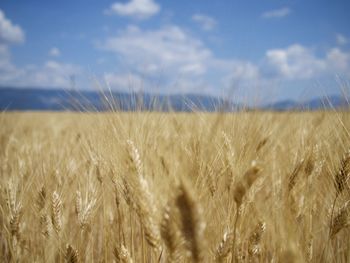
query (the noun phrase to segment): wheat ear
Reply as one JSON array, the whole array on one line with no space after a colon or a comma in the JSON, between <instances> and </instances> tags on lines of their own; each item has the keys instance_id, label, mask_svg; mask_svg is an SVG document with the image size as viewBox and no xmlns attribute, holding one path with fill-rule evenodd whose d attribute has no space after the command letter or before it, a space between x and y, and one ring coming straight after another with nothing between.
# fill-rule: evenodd
<instances>
[{"instance_id":1,"label":"wheat ear","mask_svg":"<svg viewBox=\"0 0 350 263\"><path fill-rule=\"evenodd\" d=\"M169 255L168 256L168 262L178 262L180 256L178 252L178 249L181 243L178 228L177 230L176 222L174 222L173 207L169 203L165 206L164 210L160 228L161 230L161 236L167 249Z\"/></svg>"},{"instance_id":2,"label":"wheat ear","mask_svg":"<svg viewBox=\"0 0 350 263\"><path fill-rule=\"evenodd\" d=\"M203 257L203 253L204 241L203 237L205 226L202 217L201 209L197 200L195 199L193 191L190 190L186 183L182 180L178 188L178 194L176 198L176 205L179 210L181 218L181 226L182 234L185 240L185 243L191 255L194 262L198 262L202 261Z\"/></svg>"},{"instance_id":3,"label":"wheat ear","mask_svg":"<svg viewBox=\"0 0 350 263\"><path fill-rule=\"evenodd\" d=\"M350 149L343 157L341 163L339 171L336 173L335 180L335 187L338 195L345 189L350 190L349 184L350 172Z\"/></svg>"},{"instance_id":4,"label":"wheat ear","mask_svg":"<svg viewBox=\"0 0 350 263\"><path fill-rule=\"evenodd\" d=\"M66 250L65 258L67 263L76 263L80 262L79 258L79 254L77 249L73 248L71 245L67 245Z\"/></svg>"},{"instance_id":5,"label":"wheat ear","mask_svg":"<svg viewBox=\"0 0 350 263\"><path fill-rule=\"evenodd\" d=\"M330 237L333 238L335 237L337 233L341 231L343 229L349 227L350 223L349 219L350 209L350 201L347 201L335 216L332 222L331 221L330 232Z\"/></svg>"},{"instance_id":6,"label":"wheat ear","mask_svg":"<svg viewBox=\"0 0 350 263\"><path fill-rule=\"evenodd\" d=\"M61 231L62 227L62 202L60 197L56 191L54 191L52 195L51 204L51 219L54 230L58 233Z\"/></svg>"},{"instance_id":7,"label":"wheat ear","mask_svg":"<svg viewBox=\"0 0 350 263\"><path fill-rule=\"evenodd\" d=\"M128 189L130 191L131 189L133 199L136 201L136 212L139 217L145 233L145 237L148 244L156 250L161 250L161 244L160 231L158 226L156 217L157 213L157 209L155 206L155 200L150 190L147 180L144 178L141 158L138 150L132 141L128 140L127 142L129 151L130 158L136 171L136 178L130 179L134 184L132 188Z\"/></svg>"},{"instance_id":8,"label":"wheat ear","mask_svg":"<svg viewBox=\"0 0 350 263\"><path fill-rule=\"evenodd\" d=\"M215 251L215 261L219 263L224 262L224 261L227 257L231 251L231 245L233 241L233 235L232 231L228 230L227 232L226 230L222 238Z\"/></svg>"},{"instance_id":9,"label":"wheat ear","mask_svg":"<svg viewBox=\"0 0 350 263\"><path fill-rule=\"evenodd\" d=\"M237 260L236 257L235 250L237 231L237 227L239 216L239 210L242 204L243 200L244 197L258 177L259 177L261 169L258 167L255 161L253 161L250 168L246 171L243 177L240 181L238 181L234 189L234 194L233 192L234 199L236 203L236 213L234 223L234 235L232 245L232 254L231 263L235 262Z\"/></svg>"},{"instance_id":10,"label":"wheat ear","mask_svg":"<svg viewBox=\"0 0 350 263\"><path fill-rule=\"evenodd\" d=\"M133 263L133 261L130 255L128 250L127 249L124 245L122 245L118 248L119 247L115 247L114 251L114 255L117 262L120 263Z\"/></svg>"},{"instance_id":11,"label":"wheat ear","mask_svg":"<svg viewBox=\"0 0 350 263\"><path fill-rule=\"evenodd\" d=\"M260 244L261 238L266 228L266 224L260 221L252 232L249 237L248 244L249 244L248 248L248 252L250 256L254 256L260 254L260 249L261 251Z\"/></svg>"},{"instance_id":12,"label":"wheat ear","mask_svg":"<svg viewBox=\"0 0 350 263\"><path fill-rule=\"evenodd\" d=\"M44 209L45 208L46 200L46 196L47 196L45 187L43 185L38 193L36 203L39 210L40 211Z\"/></svg>"}]
</instances>

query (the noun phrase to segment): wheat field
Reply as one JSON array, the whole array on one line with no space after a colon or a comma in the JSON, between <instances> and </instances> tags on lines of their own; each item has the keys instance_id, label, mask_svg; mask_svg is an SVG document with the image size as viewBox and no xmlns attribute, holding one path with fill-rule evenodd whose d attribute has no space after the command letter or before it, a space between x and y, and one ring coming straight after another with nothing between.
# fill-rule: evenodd
<instances>
[{"instance_id":1,"label":"wheat field","mask_svg":"<svg viewBox=\"0 0 350 263\"><path fill-rule=\"evenodd\" d=\"M311 112L169 113L144 112L122 113L1 113L0 118L0 262L350 262L350 180L350 112L321 111Z\"/></svg>"}]
</instances>

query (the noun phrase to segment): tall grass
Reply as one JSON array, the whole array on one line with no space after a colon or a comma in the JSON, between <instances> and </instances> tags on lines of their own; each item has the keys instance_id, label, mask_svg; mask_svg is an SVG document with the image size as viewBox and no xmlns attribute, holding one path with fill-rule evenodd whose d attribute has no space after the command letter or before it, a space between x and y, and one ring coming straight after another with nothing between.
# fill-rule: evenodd
<instances>
[{"instance_id":1,"label":"tall grass","mask_svg":"<svg viewBox=\"0 0 350 263\"><path fill-rule=\"evenodd\" d=\"M3 113L0 122L0 262L350 262L350 154L350 116L348 112L319 112L283 113L258 112L224 113L152 113L144 112L118 113Z\"/></svg>"}]
</instances>

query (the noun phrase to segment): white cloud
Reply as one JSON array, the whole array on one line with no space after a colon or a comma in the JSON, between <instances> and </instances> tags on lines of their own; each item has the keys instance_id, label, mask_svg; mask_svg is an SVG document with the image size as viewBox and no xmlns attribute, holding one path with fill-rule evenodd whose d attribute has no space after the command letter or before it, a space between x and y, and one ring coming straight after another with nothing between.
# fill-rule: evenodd
<instances>
[{"instance_id":1,"label":"white cloud","mask_svg":"<svg viewBox=\"0 0 350 263\"><path fill-rule=\"evenodd\" d=\"M129 2L125 3L116 2L111 5L109 9L104 12L107 14L116 14L122 16L126 16L133 17L139 19L146 19L155 15L160 11L160 7L157 3L152 0L130 0Z\"/></svg>"},{"instance_id":2,"label":"white cloud","mask_svg":"<svg viewBox=\"0 0 350 263\"><path fill-rule=\"evenodd\" d=\"M252 62L246 61L233 60L231 61L219 61L220 64L224 64L223 73L220 83L223 87L224 94L235 95L235 99L242 95L242 91L243 89L245 94L249 91L253 92L257 85L262 83L262 81L265 81L260 74L260 68ZM237 94L238 90L241 94Z\"/></svg>"},{"instance_id":3,"label":"white cloud","mask_svg":"<svg viewBox=\"0 0 350 263\"><path fill-rule=\"evenodd\" d=\"M70 83L70 76L79 74L82 72L81 67L67 63L60 63L52 60L48 61L43 65L30 65L19 67L12 62L9 46L13 44L24 42L25 38L23 30L19 26L15 25L5 17L5 15L0 9L0 84L3 85L23 87L29 86L42 87L69 87ZM57 48L52 48L49 55L58 56L60 52Z\"/></svg>"},{"instance_id":4,"label":"white cloud","mask_svg":"<svg viewBox=\"0 0 350 263\"><path fill-rule=\"evenodd\" d=\"M206 61L212 57L211 51L205 47L201 41L193 37L177 26L166 26L156 30L145 31L133 26L129 26L126 30L121 32L116 36L108 38L104 43L100 43L99 48L116 53L118 56L122 56L127 62L133 66L152 65L153 72L157 68L164 72L168 71L174 75L184 73L204 74L206 71Z\"/></svg>"},{"instance_id":5,"label":"white cloud","mask_svg":"<svg viewBox=\"0 0 350 263\"><path fill-rule=\"evenodd\" d=\"M49 51L49 55L53 57L59 57L61 54L60 50L56 47L52 47Z\"/></svg>"},{"instance_id":6,"label":"white cloud","mask_svg":"<svg viewBox=\"0 0 350 263\"><path fill-rule=\"evenodd\" d=\"M2 44L0 44L0 57L7 55L9 51L7 46Z\"/></svg>"},{"instance_id":7,"label":"white cloud","mask_svg":"<svg viewBox=\"0 0 350 263\"><path fill-rule=\"evenodd\" d=\"M20 26L14 24L5 16L4 12L0 8L0 84L3 85L15 78L19 77L19 71L12 62L11 60L10 45L16 44L24 42L25 36L23 31Z\"/></svg>"},{"instance_id":8,"label":"white cloud","mask_svg":"<svg viewBox=\"0 0 350 263\"><path fill-rule=\"evenodd\" d=\"M218 80L223 79L224 83L233 82L255 83L261 79L259 66L249 61L230 59L221 59L214 56L211 51L198 39L194 37L188 32L177 26L165 26L156 30L143 30L134 26L129 26L126 30L119 32L116 36L110 37L98 45L99 49L115 53L117 59L121 60L123 64L127 64L126 68L132 70L133 74L126 74L122 72L107 73L104 78L114 87L122 88L140 85L146 89L155 91L155 84L150 80L160 78L161 92L209 92L217 95L219 91L226 87L219 86Z\"/></svg>"},{"instance_id":9,"label":"white cloud","mask_svg":"<svg viewBox=\"0 0 350 263\"><path fill-rule=\"evenodd\" d=\"M213 94L218 94L221 90L229 89L234 85L239 86L247 92L260 87L265 91L281 83L304 83L326 77L332 78L335 73L349 75L350 69L350 56L349 52L336 48L330 49L321 55L317 54L314 49L306 47L300 44L294 44L284 48L268 49L258 62L246 60L239 60L232 58L217 58L208 47L199 39L195 37L189 32L180 27L173 25L169 25L153 30L144 30L135 26L130 26L114 35L107 38L96 46L101 50L114 53L117 65L123 65L117 72L105 74L105 79L114 87L132 87L137 89L138 85L148 91L173 92L183 91L188 92L203 92L204 89ZM155 84L158 77L160 89L156 91ZM130 70L133 74L125 74L125 69Z\"/></svg>"},{"instance_id":10,"label":"white cloud","mask_svg":"<svg viewBox=\"0 0 350 263\"><path fill-rule=\"evenodd\" d=\"M193 83L198 83L199 79L204 79L207 72L210 61L214 59L210 50L204 46L202 42L178 26L168 25L155 30L143 30L134 26L130 26L116 35L108 38L104 41L98 44L98 48L110 52L115 53L116 57L125 64L127 69L132 70L133 74L132 80L134 84L139 84L152 90L155 90L157 85L162 87L161 92L169 92L169 89L179 88L180 82L183 89L184 83L188 84L188 92L200 86ZM130 83L130 74L125 74L121 72L104 76L112 84L118 87L127 87L126 83Z\"/></svg>"},{"instance_id":11,"label":"white cloud","mask_svg":"<svg viewBox=\"0 0 350 263\"><path fill-rule=\"evenodd\" d=\"M338 33L337 35L336 33L336 41L338 45L344 45L348 43L350 41L343 35Z\"/></svg>"},{"instance_id":12,"label":"white cloud","mask_svg":"<svg viewBox=\"0 0 350 263\"><path fill-rule=\"evenodd\" d=\"M19 25L15 25L5 16L4 12L0 9L0 44L3 43L7 44L20 43L24 42L25 38L25 36L24 32Z\"/></svg>"},{"instance_id":13,"label":"white cloud","mask_svg":"<svg viewBox=\"0 0 350 263\"><path fill-rule=\"evenodd\" d=\"M19 72L13 64L11 60L11 56L9 48L5 45L0 44L0 85L2 85L6 84L18 75Z\"/></svg>"},{"instance_id":14,"label":"white cloud","mask_svg":"<svg viewBox=\"0 0 350 263\"><path fill-rule=\"evenodd\" d=\"M115 88L119 90L130 91L137 92L142 90L143 91L149 92L157 94L183 93L196 92L211 92L216 95L215 90L210 90L210 84L203 79L196 78L180 77L171 78L167 79L167 81L163 83L156 79L152 79L139 73L127 73L113 72L109 72L104 74L104 80L111 89Z\"/></svg>"},{"instance_id":15,"label":"white cloud","mask_svg":"<svg viewBox=\"0 0 350 263\"><path fill-rule=\"evenodd\" d=\"M203 30L209 31L213 29L217 24L217 21L213 18L209 16L201 14L196 14L192 16L192 20L199 24Z\"/></svg>"},{"instance_id":16,"label":"white cloud","mask_svg":"<svg viewBox=\"0 0 350 263\"><path fill-rule=\"evenodd\" d=\"M282 49L273 49L266 51L265 55L261 63L258 67L258 80L266 87L268 83L278 82L289 83L306 83L307 81L316 82L318 80L327 78L330 80L334 79L336 75L340 75L350 79L350 52L342 50L337 47L331 48L322 55L316 55L314 50L298 44L294 44Z\"/></svg>"},{"instance_id":17,"label":"white cloud","mask_svg":"<svg viewBox=\"0 0 350 263\"><path fill-rule=\"evenodd\" d=\"M333 71L337 73L347 73L348 76L350 76L350 53L343 52L343 51L338 48L333 48L327 52L327 64L330 71Z\"/></svg>"},{"instance_id":18,"label":"white cloud","mask_svg":"<svg viewBox=\"0 0 350 263\"><path fill-rule=\"evenodd\" d=\"M206 66L204 64L198 63L194 63L192 64L187 64L183 66L180 68L180 72L184 74L197 75L201 75L205 73L206 71Z\"/></svg>"},{"instance_id":19,"label":"white cloud","mask_svg":"<svg viewBox=\"0 0 350 263\"><path fill-rule=\"evenodd\" d=\"M144 86L145 80L138 75L129 73L115 73L109 72L104 74L104 79L108 85L109 85L113 87L118 87L118 88L127 90L136 91L142 87Z\"/></svg>"},{"instance_id":20,"label":"white cloud","mask_svg":"<svg viewBox=\"0 0 350 263\"><path fill-rule=\"evenodd\" d=\"M216 60L215 67L227 73L222 79L222 84L227 90L239 88L239 94L248 98L260 91L262 98L266 92L278 91L283 86L295 87L295 89L307 88L318 80L327 78L330 80L334 79L336 75L340 75L350 79L350 52L342 50L336 47L328 50L322 55L316 56L315 51L300 44L294 44L284 48L267 50L260 63L254 63L250 61L220 60ZM264 100L268 100L272 98L267 96ZM315 93L314 95L320 95Z\"/></svg>"},{"instance_id":21,"label":"white cloud","mask_svg":"<svg viewBox=\"0 0 350 263\"><path fill-rule=\"evenodd\" d=\"M6 71L12 68L12 64L10 60L10 53L8 47L5 45L1 45L0 43L0 72Z\"/></svg>"},{"instance_id":22,"label":"white cloud","mask_svg":"<svg viewBox=\"0 0 350 263\"><path fill-rule=\"evenodd\" d=\"M79 66L74 65L67 63L60 63L52 60L48 60L44 65L40 67L36 67L31 70L27 70L25 78L27 83L31 83L31 85L42 87L62 87L67 88L71 85L70 81L70 77L78 75L82 72Z\"/></svg>"},{"instance_id":23,"label":"white cloud","mask_svg":"<svg viewBox=\"0 0 350 263\"><path fill-rule=\"evenodd\" d=\"M217 96L221 87L215 86L214 86L208 81L204 79L196 78L198 79L182 78L177 78L169 85L170 89L171 92L174 93L179 94L183 93L184 94L189 93L210 94Z\"/></svg>"},{"instance_id":24,"label":"white cloud","mask_svg":"<svg viewBox=\"0 0 350 263\"><path fill-rule=\"evenodd\" d=\"M326 69L326 62L323 60L316 57L311 50L304 47L298 44L295 44L290 46L285 49L274 49L266 51L266 63L263 70L268 75L272 76L276 76L288 79L306 79L314 77Z\"/></svg>"},{"instance_id":25,"label":"white cloud","mask_svg":"<svg viewBox=\"0 0 350 263\"><path fill-rule=\"evenodd\" d=\"M232 75L236 78L241 79L254 80L258 79L260 76L259 67L250 62L245 61L241 62L236 62L234 68L233 66Z\"/></svg>"},{"instance_id":26,"label":"white cloud","mask_svg":"<svg viewBox=\"0 0 350 263\"><path fill-rule=\"evenodd\" d=\"M272 10L264 12L261 16L264 18L280 18L288 16L291 12L291 9L287 7L283 7L283 8Z\"/></svg>"},{"instance_id":27,"label":"white cloud","mask_svg":"<svg viewBox=\"0 0 350 263\"><path fill-rule=\"evenodd\" d=\"M16 67L11 64L11 68L9 68L5 71L0 69L0 84L5 85L20 87L26 87L30 86L48 88L52 87L69 88L71 84L70 79L71 76L76 76L82 73L82 69L78 66L67 63L61 63L51 60L49 60L44 64L40 66L32 65L28 65L24 67L20 68Z\"/></svg>"}]
</instances>

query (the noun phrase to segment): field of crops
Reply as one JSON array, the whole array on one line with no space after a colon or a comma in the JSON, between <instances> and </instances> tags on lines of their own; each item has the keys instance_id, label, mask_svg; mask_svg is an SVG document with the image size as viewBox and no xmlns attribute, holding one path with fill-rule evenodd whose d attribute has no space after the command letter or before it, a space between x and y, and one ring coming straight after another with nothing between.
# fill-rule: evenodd
<instances>
[{"instance_id":1,"label":"field of crops","mask_svg":"<svg viewBox=\"0 0 350 263\"><path fill-rule=\"evenodd\" d=\"M350 151L350 112L324 112L272 113L268 112L214 113L15 113L1 113L0 120L0 262L7 262L350 262Z\"/></svg>"}]
</instances>

